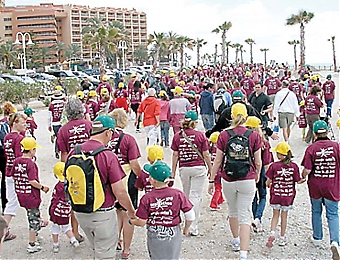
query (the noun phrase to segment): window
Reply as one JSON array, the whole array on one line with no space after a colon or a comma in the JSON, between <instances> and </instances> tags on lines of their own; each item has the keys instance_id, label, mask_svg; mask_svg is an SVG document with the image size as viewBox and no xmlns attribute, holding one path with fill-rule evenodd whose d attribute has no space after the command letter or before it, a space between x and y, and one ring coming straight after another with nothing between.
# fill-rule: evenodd
<instances>
[{"instance_id":1,"label":"window","mask_svg":"<svg viewBox=\"0 0 340 260\"><path fill-rule=\"evenodd\" d=\"M12 30L12 26L5 26L5 30Z\"/></svg>"},{"instance_id":2,"label":"window","mask_svg":"<svg viewBox=\"0 0 340 260\"><path fill-rule=\"evenodd\" d=\"M10 21L13 20L9 17L6 17L5 16L4 21Z\"/></svg>"},{"instance_id":3,"label":"window","mask_svg":"<svg viewBox=\"0 0 340 260\"><path fill-rule=\"evenodd\" d=\"M12 37L12 34L6 34L3 36L8 37Z\"/></svg>"}]
</instances>

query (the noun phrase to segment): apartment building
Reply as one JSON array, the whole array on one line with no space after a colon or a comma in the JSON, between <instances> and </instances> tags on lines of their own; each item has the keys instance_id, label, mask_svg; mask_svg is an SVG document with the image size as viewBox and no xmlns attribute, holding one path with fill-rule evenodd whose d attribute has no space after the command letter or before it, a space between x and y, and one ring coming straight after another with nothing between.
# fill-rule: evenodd
<instances>
[{"instance_id":1,"label":"apartment building","mask_svg":"<svg viewBox=\"0 0 340 260\"><path fill-rule=\"evenodd\" d=\"M131 59L131 55L134 48L141 44L147 44L147 27L146 14L142 12L138 12L134 9L130 10L122 8L101 7L91 8L87 6L71 5L55 5L51 3L42 3L38 6L24 6L0 7L0 38L5 41L12 40L14 43L17 32L27 32L31 34L33 42L39 46L51 47L60 41L68 45L72 43L80 45L81 58L91 60L96 56L95 50L91 50L88 46L83 45L82 38L82 30L87 24L87 18L98 17L106 21L118 21L122 23L130 34L131 42L127 43L129 47L127 51L127 60ZM46 60L47 63L57 63L57 57L52 53Z\"/></svg>"}]
</instances>

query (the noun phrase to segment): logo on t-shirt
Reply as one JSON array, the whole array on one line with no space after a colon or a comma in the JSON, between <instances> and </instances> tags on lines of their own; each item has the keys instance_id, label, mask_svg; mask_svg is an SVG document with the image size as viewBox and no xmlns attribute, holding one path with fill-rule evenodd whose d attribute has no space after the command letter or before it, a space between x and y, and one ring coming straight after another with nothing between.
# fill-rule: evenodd
<instances>
[{"instance_id":1,"label":"logo on t-shirt","mask_svg":"<svg viewBox=\"0 0 340 260\"><path fill-rule=\"evenodd\" d=\"M316 156L319 157L315 159L315 170L314 174L316 177L329 178L335 178L336 164L336 159L334 156L334 147L330 147L326 148L320 148L320 150L316 152Z\"/></svg>"}]
</instances>

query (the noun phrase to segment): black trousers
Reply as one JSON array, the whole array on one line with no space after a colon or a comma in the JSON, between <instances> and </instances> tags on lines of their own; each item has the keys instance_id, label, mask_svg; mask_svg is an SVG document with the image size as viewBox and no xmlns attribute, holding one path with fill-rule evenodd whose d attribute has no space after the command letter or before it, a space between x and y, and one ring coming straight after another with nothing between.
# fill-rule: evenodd
<instances>
[{"instance_id":1,"label":"black trousers","mask_svg":"<svg viewBox=\"0 0 340 260\"><path fill-rule=\"evenodd\" d=\"M6 178L5 174L6 164L6 160L4 152L4 150L0 150L0 162L1 180L1 200L2 212L3 212L7 203L6 192L6 184L5 180Z\"/></svg>"}]
</instances>

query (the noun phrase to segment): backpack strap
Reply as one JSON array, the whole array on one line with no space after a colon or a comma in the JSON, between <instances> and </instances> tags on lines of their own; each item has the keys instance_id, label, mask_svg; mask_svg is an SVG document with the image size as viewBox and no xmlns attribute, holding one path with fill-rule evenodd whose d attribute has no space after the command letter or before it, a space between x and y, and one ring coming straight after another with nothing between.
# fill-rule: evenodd
<instances>
[{"instance_id":1,"label":"backpack strap","mask_svg":"<svg viewBox=\"0 0 340 260\"><path fill-rule=\"evenodd\" d=\"M248 138L249 138L249 137L253 131L249 129L247 129L247 130L243 135Z\"/></svg>"},{"instance_id":2,"label":"backpack strap","mask_svg":"<svg viewBox=\"0 0 340 260\"><path fill-rule=\"evenodd\" d=\"M236 135L234 131L232 130L234 129L228 129L230 130L226 130L229 135L229 137L235 136Z\"/></svg>"},{"instance_id":3,"label":"backpack strap","mask_svg":"<svg viewBox=\"0 0 340 260\"><path fill-rule=\"evenodd\" d=\"M196 148L188 137L183 129L181 131L182 135L186 141L187 141L189 145L198 155L204 162L205 164L206 162L203 156L200 151Z\"/></svg>"},{"instance_id":4,"label":"backpack strap","mask_svg":"<svg viewBox=\"0 0 340 260\"><path fill-rule=\"evenodd\" d=\"M102 151L109 150L109 149L103 146L101 147L100 147L92 152L90 155L94 157L95 156L102 152Z\"/></svg>"},{"instance_id":5,"label":"backpack strap","mask_svg":"<svg viewBox=\"0 0 340 260\"><path fill-rule=\"evenodd\" d=\"M114 153L117 155L118 154L118 150L120 146L120 144L124 136L125 135L123 131L120 133L120 135L118 139L117 144L116 144Z\"/></svg>"},{"instance_id":6,"label":"backpack strap","mask_svg":"<svg viewBox=\"0 0 340 260\"><path fill-rule=\"evenodd\" d=\"M81 147L82 145L81 144L77 144L76 146L75 144L75 154L78 155L82 153L81 151Z\"/></svg>"}]
</instances>

